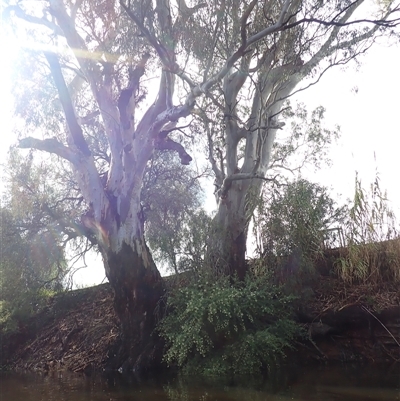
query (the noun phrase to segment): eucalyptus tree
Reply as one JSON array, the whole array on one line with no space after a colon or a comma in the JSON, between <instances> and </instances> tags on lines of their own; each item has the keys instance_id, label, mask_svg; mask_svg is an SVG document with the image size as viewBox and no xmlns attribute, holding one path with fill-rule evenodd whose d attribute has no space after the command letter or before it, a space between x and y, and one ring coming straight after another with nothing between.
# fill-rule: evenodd
<instances>
[{"instance_id":1,"label":"eucalyptus tree","mask_svg":"<svg viewBox=\"0 0 400 401\"><path fill-rule=\"evenodd\" d=\"M275 0L208 0L202 3L169 0L93 1L50 0L36 3L9 0L3 14L18 24L17 33L22 35L24 26L30 37L34 37L36 54L31 74L36 83L19 89L30 93L27 104L19 109L21 115L34 118L36 127L23 133L19 146L52 153L69 163L87 210L72 227L96 243L103 257L106 274L115 291L115 306L126 338L132 346L128 354L131 361L137 361L154 326L154 309L163 292L163 284L144 239L141 193L145 169L156 148L177 152L183 165L190 163L192 158L177 139L176 133L193 118L190 130L209 139L208 157L214 173L218 206L208 246L208 261L219 270L244 277L245 269L244 256L248 222L255 206L251 200L258 195L267 170L276 133L285 124L280 117L286 100L306 77L312 77L315 83L328 68L348 62L367 50L378 36L393 32L399 21L399 3L394 1L363 5L365 1ZM150 106L143 101L150 89L149 80L156 77L159 83L155 100ZM97 146L101 136L105 138L106 150L99 155ZM38 138L38 125L43 138Z\"/></svg>"}]
</instances>

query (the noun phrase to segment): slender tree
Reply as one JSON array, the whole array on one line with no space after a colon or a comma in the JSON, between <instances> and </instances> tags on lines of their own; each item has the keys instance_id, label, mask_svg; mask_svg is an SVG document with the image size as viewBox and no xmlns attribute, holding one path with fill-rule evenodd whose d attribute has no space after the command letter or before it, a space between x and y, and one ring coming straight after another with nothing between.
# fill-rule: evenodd
<instances>
[{"instance_id":1,"label":"slender tree","mask_svg":"<svg viewBox=\"0 0 400 401\"><path fill-rule=\"evenodd\" d=\"M96 243L102 255L107 276L115 291L115 307L122 324L125 342L131 346L124 351L131 362L140 361L149 348L148 339L154 326L154 310L163 292L163 284L144 239L141 203L142 183L146 166L156 149L176 151L184 165L193 159L176 139L177 129L193 118L192 131L208 137L208 157L214 172L218 207L208 245L208 261L216 268L243 278L245 271L245 248L248 222L255 206L251 199L258 196L266 174L276 133L284 124L280 117L286 100L306 77L312 77L315 83L330 67L346 63L367 50L378 36L393 31L399 22L399 4L395 1L381 1L373 11L364 1L276 0L215 0L188 4L183 0L82 1L48 0L41 9L19 1L10 1L3 14L14 20L25 21L30 36L35 31L36 49L43 49L44 57L36 57L31 72L32 78L40 78L40 83L23 89L34 92L28 98L28 106L19 109L20 114L30 117L34 108L35 126L42 131L44 139L27 135L19 141L20 148L32 148L52 153L69 162L88 211L71 226ZM144 80L158 76L159 85L156 100L147 108L142 101L146 91ZM98 144L104 137L107 151L99 153Z\"/></svg>"}]
</instances>

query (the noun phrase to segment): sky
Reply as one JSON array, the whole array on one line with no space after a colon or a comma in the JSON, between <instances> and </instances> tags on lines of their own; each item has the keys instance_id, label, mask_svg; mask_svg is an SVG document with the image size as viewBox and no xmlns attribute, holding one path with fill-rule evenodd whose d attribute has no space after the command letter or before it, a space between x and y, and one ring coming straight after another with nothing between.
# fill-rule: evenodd
<instances>
[{"instance_id":1,"label":"sky","mask_svg":"<svg viewBox=\"0 0 400 401\"><path fill-rule=\"evenodd\" d=\"M400 220L400 186L399 182L400 142L399 116L400 112L400 47L377 44L361 60L361 64L357 69L353 63L344 70L339 68L330 70L318 84L295 95L294 99L305 103L310 110L321 105L326 108L326 124L332 127L337 124L341 127L341 137L336 144L331 147L330 156L333 164L316 172L308 171L304 174L305 178L331 188L332 195L340 201L352 197L354 190L355 175L357 171L364 187L370 187L378 170L381 182L381 188L387 190L390 203ZM2 126L0 140L0 165L5 161L8 147L14 140L11 132L12 120L12 98L10 94L10 76L18 44L2 36L0 44L3 57L0 66L0 83L2 90L0 96L0 105ZM87 260L88 267L77 272L74 277L75 283L80 286L100 283L105 276L100 257L89 256ZM215 205L213 196L206 199L207 209L213 209ZM84 265L79 262L77 266Z\"/></svg>"},{"instance_id":2,"label":"sky","mask_svg":"<svg viewBox=\"0 0 400 401\"><path fill-rule=\"evenodd\" d=\"M368 187L374 179L377 170L381 180L381 188L386 189L392 206L397 211L400 219L400 200L399 169L398 165L400 145L400 130L398 120L400 109L400 46L389 47L381 45L371 49L368 55L362 59L362 64L358 70L350 66L345 72L339 69L332 71L317 85L298 95L299 100L303 101L311 108L322 104L327 110L327 122L332 124L339 124L341 128L341 137L336 145L332 147L330 154L333 164L330 168L323 169L315 174L314 179L346 197L351 197L354 192L355 171L358 172L364 186Z\"/></svg>"}]
</instances>

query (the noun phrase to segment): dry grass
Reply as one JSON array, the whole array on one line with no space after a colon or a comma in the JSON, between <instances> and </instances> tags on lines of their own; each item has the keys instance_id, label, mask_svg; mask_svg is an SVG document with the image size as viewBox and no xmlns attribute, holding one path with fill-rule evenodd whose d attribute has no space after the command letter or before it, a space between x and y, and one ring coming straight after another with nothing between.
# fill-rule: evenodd
<instances>
[{"instance_id":1,"label":"dry grass","mask_svg":"<svg viewBox=\"0 0 400 401\"><path fill-rule=\"evenodd\" d=\"M373 283L386 282L400 282L400 237L392 240L362 244L351 244L346 248L341 251L341 257L337 260L335 265L337 273L345 282L352 283L369 282Z\"/></svg>"},{"instance_id":2,"label":"dry grass","mask_svg":"<svg viewBox=\"0 0 400 401\"><path fill-rule=\"evenodd\" d=\"M381 190L379 184L379 177L377 173L375 180L371 185L371 190L367 191L361 186L361 182L356 175L355 190L353 204L349 211L349 217L343 232L348 246L336 263L336 271L343 280L350 283L369 282L376 283L393 281L400 282L400 238L398 234L396 218L389 205L386 193Z\"/></svg>"}]
</instances>

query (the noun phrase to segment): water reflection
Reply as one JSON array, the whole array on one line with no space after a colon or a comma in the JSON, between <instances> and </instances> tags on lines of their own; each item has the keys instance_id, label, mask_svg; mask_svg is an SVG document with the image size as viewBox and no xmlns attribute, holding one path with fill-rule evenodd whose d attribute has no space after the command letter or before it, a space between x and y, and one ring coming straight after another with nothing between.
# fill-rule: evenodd
<instances>
[{"instance_id":1,"label":"water reflection","mask_svg":"<svg viewBox=\"0 0 400 401\"><path fill-rule=\"evenodd\" d=\"M312 400L335 401L356 401L369 400L373 401L400 400L400 364L389 367L375 366L363 368L358 366L314 367L282 369L268 378L256 377L244 377L234 380L184 378L176 377L155 377L146 379L130 376L114 375L110 376L98 375L87 377L65 373L61 373L44 376L28 374L8 374L0 376L0 401L145 401L226 401L230 400L267 401L281 401L290 400L299 401Z\"/></svg>"}]
</instances>

